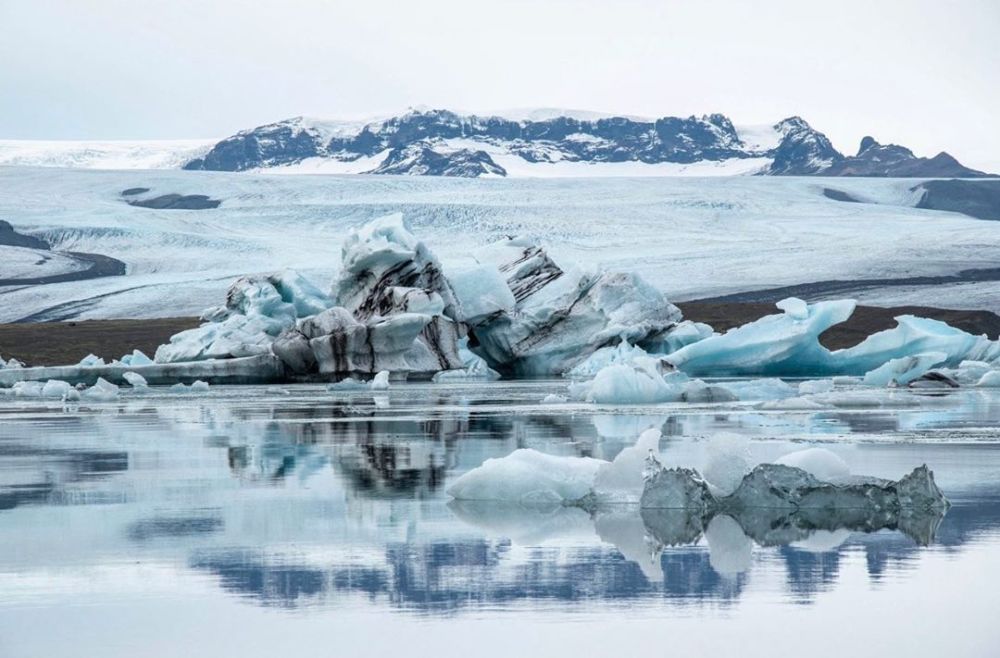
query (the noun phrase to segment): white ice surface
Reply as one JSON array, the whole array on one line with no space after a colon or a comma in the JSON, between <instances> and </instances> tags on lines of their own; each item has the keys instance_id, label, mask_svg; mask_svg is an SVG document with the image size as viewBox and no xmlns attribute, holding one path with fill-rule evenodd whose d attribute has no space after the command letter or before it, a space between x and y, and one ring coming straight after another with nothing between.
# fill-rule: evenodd
<instances>
[{"instance_id":1,"label":"white ice surface","mask_svg":"<svg viewBox=\"0 0 1000 658\"><path fill-rule=\"evenodd\" d=\"M29 166L107 169L155 169L180 167L187 162L206 153L219 140L204 139L198 140L79 141L75 140L0 140L0 166Z\"/></svg>"},{"instance_id":2,"label":"white ice surface","mask_svg":"<svg viewBox=\"0 0 1000 658\"><path fill-rule=\"evenodd\" d=\"M23 247L0 245L0 279L23 279L45 277L75 272L89 268L90 264L72 257L45 250L32 249Z\"/></svg>"},{"instance_id":3,"label":"white ice surface","mask_svg":"<svg viewBox=\"0 0 1000 658\"><path fill-rule=\"evenodd\" d=\"M30 230L50 241L54 249L100 253L125 261L128 275L6 291L0 322L40 314L48 319L195 315L221 298L230 282L239 275L291 267L324 286L338 268L341 242L347 230L388 212L402 211L447 268L473 264L469 256L476 248L507 235L537 234L559 263L576 262L636 271L674 301L823 280L950 274L962 269L994 266L1000 258L1000 223L894 205L918 180L836 179L836 188L881 202L874 204L836 202L821 196L826 180L766 177L554 180L474 180L404 177L283 176L176 171L105 171L0 166L0 215L20 230ZM206 194L224 201L219 208L199 211L155 210L127 206L119 195L124 188L151 187L154 193ZM955 303L954 286L922 290L920 303L945 307ZM977 287L982 307L1000 309L1000 286L985 283ZM867 303L899 299L893 287L866 291Z\"/></svg>"}]
</instances>

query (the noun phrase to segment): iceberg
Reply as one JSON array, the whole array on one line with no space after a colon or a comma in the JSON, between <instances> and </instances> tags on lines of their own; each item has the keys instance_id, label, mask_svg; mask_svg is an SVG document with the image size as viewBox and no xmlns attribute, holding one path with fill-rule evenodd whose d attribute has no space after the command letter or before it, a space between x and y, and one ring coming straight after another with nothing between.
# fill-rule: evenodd
<instances>
[{"instance_id":1,"label":"iceberg","mask_svg":"<svg viewBox=\"0 0 1000 658\"><path fill-rule=\"evenodd\" d=\"M168 390L173 393L184 394L202 394L207 393L210 389L210 385L206 382L201 380L197 380L188 385L179 382L173 385Z\"/></svg>"},{"instance_id":2,"label":"iceberg","mask_svg":"<svg viewBox=\"0 0 1000 658\"><path fill-rule=\"evenodd\" d=\"M731 494L718 497L712 494L707 483L695 470L663 467L653 454L647 458L645 485L640 502L641 507L682 509L707 514L723 513L761 508L789 511L843 509L867 510L871 512L899 512L903 510L945 510L949 504L934 482L933 473L925 466L919 467L896 482L874 478L838 478L834 481L822 480L802 468L784 464L760 464L750 471ZM832 465L824 458L818 460L825 469Z\"/></svg>"},{"instance_id":3,"label":"iceberg","mask_svg":"<svg viewBox=\"0 0 1000 658\"><path fill-rule=\"evenodd\" d=\"M457 500L468 501L500 501L524 505L541 504L559 504L580 500L592 492L595 477L601 465L607 463L602 460L586 457L561 457L548 455L532 449L518 449L506 457L489 459L480 466L462 475L448 488L447 493Z\"/></svg>"},{"instance_id":4,"label":"iceberg","mask_svg":"<svg viewBox=\"0 0 1000 658\"><path fill-rule=\"evenodd\" d=\"M853 300L826 301L809 305L795 298L789 298L776 304L784 313L765 317L753 322L734 328L723 334L711 336L686 346L667 356L669 362L689 375L706 376L813 376L831 373L828 350L819 344L819 336L827 329L848 319L857 305Z\"/></svg>"},{"instance_id":5,"label":"iceberg","mask_svg":"<svg viewBox=\"0 0 1000 658\"><path fill-rule=\"evenodd\" d=\"M598 349L624 341L636 344L655 336L663 336L681 320L681 312L658 291L635 274L616 272L590 272L560 268L537 242L521 237L490 245L474 255L481 264L492 265L503 275L516 303L513 310L495 313L470 324L470 349L486 359L490 367L503 373L528 376L561 374L568 371Z\"/></svg>"},{"instance_id":6,"label":"iceberg","mask_svg":"<svg viewBox=\"0 0 1000 658\"><path fill-rule=\"evenodd\" d=\"M480 466L462 475L448 488L447 493L457 500L490 501L524 504L574 504L586 506L609 502L636 502L643 489L642 466L650 451L657 452L662 433L653 427L641 434L634 445L623 450L611 461L586 457L568 457L552 456L530 449L520 449L503 458L488 459Z\"/></svg>"},{"instance_id":7,"label":"iceberg","mask_svg":"<svg viewBox=\"0 0 1000 658\"><path fill-rule=\"evenodd\" d=\"M882 387L891 386L904 386L926 374L931 368L944 362L949 358L945 352L929 352L892 359L875 369L866 373L863 378L863 384L870 386Z\"/></svg>"},{"instance_id":8,"label":"iceberg","mask_svg":"<svg viewBox=\"0 0 1000 658\"><path fill-rule=\"evenodd\" d=\"M117 399L119 394L119 387L102 378L98 378L96 382L93 386L82 391L80 394L81 400L96 401L113 401Z\"/></svg>"},{"instance_id":9,"label":"iceberg","mask_svg":"<svg viewBox=\"0 0 1000 658\"><path fill-rule=\"evenodd\" d=\"M154 363L154 361L141 351L136 349L129 354L122 356L120 360L119 360L122 365L131 366L139 366L150 365Z\"/></svg>"},{"instance_id":10,"label":"iceberg","mask_svg":"<svg viewBox=\"0 0 1000 658\"><path fill-rule=\"evenodd\" d=\"M155 363L171 363L246 357L271 353L271 345L281 332L295 325L296 319L320 312L331 304L329 299L298 273L289 271L266 275L241 277L230 286L224 306L206 310L202 317L206 322L197 328L174 334L168 343L159 347L154 356Z\"/></svg>"},{"instance_id":11,"label":"iceberg","mask_svg":"<svg viewBox=\"0 0 1000 658\"><path fill-rule=\"evenodd\" d=\"M377 373L371 382L370 385L371 390L381 391L382 390L388 390L390 387L389 375L390 376L389 371L384 370Z\"/></svg>"},{"instance_id":12,"label":"iceberg","mask_svg":"<svg viewBox=\"0 0 1000 658\"><path fill-rule=\"evenodd\" d=\"M134 388L141 389L148 388L148 382L143 376L135 372L125 372L122 376L124 380Z\"/></svg>"},{"instance_id":13,"label":"iceberg","mask_svg":"<svg viewBox=\"0 0 1000 658\"><path fill-rule=\"evenodd\" d=\"M993 362L1000 356L1000 342L972 335L939 321L907 315L897 317L897 327L873 334L854 347L831 351L819 344L819 336L827 329L848 319L856 308L853 300L826 301L810 304L790 297L776 304L782 312L732 329L724 334L709 336L665 356L669 362L689 375L704 376L797 376L864 375L881 367L891 360L937 353L944 354L941 365L952 367L966 360ZM879 381L884 375L872 375L871 381ZM902 366L898 363L891 370Z\"/></svg>"},{"instance_id":14,"label":"iceberg","mask_svg":"<svg viewBox=\"0 0 1000 658\"><path fill-rule=\"evenodd\" d=\"M598 404L630 405L635 404L655 404L672 402L709 403L717 402L782 400L796 395L796 389L779 379L761 379L744 381L711 383L688 377L685 373L674 371L669 363L662 359L639 355L624 363L613 363L601 369L591 381L571 383L568 390L574 398Z\"/></svg>"},{"instance_id":15,"label":"iceberg","mask_svg":"<svg viewBox=\"0 0 1000 658\"><path fill-rule=\"evenodd\" d=\"M586 395L586 401L601 404L652 404L675 401L680 399L687 377L679 373L674 373L664 376L652 369L626 365L611 365L602 369L589 385Z\"/></svg>"}]
</instances>

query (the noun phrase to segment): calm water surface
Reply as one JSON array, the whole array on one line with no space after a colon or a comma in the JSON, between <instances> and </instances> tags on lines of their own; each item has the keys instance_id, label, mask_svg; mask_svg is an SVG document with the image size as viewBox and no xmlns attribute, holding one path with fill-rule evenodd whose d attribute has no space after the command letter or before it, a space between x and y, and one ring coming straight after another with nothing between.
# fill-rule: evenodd
<instances>
[{"instance_id":1,"label":"calm water surface","mask_svg":"<svg viewBox=\"0 0 1000 658\"><path fill-rule=\"evenodd\" d=\"M963 391L943 396L892 393L877 407L806 411L763 411L750 404L679 405L627 408L538 404L545 394L564 390L562 381L513 384L402 385L384 394L327 392L323 387L215 388L206 396L124 395L119 402L73 407L0 397L0 658L83 656L270 656L285 654L353 656L634 656L718 653L722 656L998 656L1000 646L1000 392ZM897 478L926 461L953 505L943 519L928 519L917 531L824 531L776 542L748 536L735 520L722 516L691 537L675 531L677 525L626 506L589 514L577 509L538 509L450 502L445 490L452 479L486 460L526 446L554 454L611 458L648 426L662 427L664 462L697 467L703 462L706 438L723 431L750 436L754 457L765 462L801 446L822 445L844 457L855 472Z\"/></svg>"}]
</instances>

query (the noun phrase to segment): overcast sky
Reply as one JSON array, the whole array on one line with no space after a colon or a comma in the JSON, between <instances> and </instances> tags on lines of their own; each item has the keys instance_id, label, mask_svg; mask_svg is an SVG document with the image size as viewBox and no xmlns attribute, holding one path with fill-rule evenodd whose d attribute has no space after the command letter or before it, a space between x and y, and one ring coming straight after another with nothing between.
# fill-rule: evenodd
<instances>
[{"instance_id":1,"label":"overcast sky","mask_svg":"<svg viewBox=\"0 0 1000 658\"><path fill-rule=\"evenodd\" d=\"M972 166L1000 168L1000 0L868 0L743 2L624 0L581 0L518 2L463 0L356 0L351 2L310 0L0 0L0 138L79 139L222 137L243 128L299 114L335 118L397 112L413 105L479 110L525 107L563 107L652 116L724 113L739 123L770 123L796 113L827 134L841 150L853 152L864 134L909 146L922 156L947 150Z\"/></svg>"}]
</instances>

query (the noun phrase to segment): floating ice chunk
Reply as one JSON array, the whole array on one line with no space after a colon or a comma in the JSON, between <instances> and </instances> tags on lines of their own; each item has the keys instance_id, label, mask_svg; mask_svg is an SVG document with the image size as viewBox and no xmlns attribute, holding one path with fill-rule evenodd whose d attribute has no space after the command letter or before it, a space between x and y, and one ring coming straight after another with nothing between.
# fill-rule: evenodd
<instances>
[{"instance_id":1,"label":"floating ice chunk","mask_svg":"<svg viewBox=\"0 0 1000 658\"><path fill-rule=\"evenodd\" d=\"M599 404L653 404L679 400L687 378L677 373L664 376L651 369L627 365L613 365L603 368L589 385L586 396L587 401Z\"/></svg>"},{"instance_id":2,"label":"floating ice chunk","mask_svg":"<svg viewBox=\"0 0 1000 658\"><path fill-rule=\"evenodd\" d=\"M668 360L678 368L691 375L736 376L807 375L825 372L829 353L818 341L819 336L829 327L847 320L853 312L856 304L853 300L819 302L802 308L804 303L799 300L790 299L779 302L779 307L786 311L782 314L767 316L756 321L730 330L724 334L709 337L684 347L670 355Z\"/></svg>"},{"instance_id":3,"label":"floating ice chunk","mask_svg":"<svg viewBox=\"0 0 1000 658\"><path fill-rule=\"evenodd\" d=\"M369 383L350 377L348 377L337 382L333 383L327 385L327 390L332 391L342 391L365 390L369 390Z\"/></svg>"},{"instance_id":4,"label":"floating ice chunk","mask_svg":"<svg viewBox=\"0 0 1000 658\"><path fill-rule=\"evenodd\" d=\"M14 396L20 398L34 398L42 396L42 390L44 386L43 382L31 381L20 381L14 383L11 389Z\"/></svg>"},{"instance_id":5,"label":"floating ice chunk","mask_svg":"<svg viewBox=\"0 0 1000 658\"><path fill-rule=\"evenodd\" d=\"M48 380L42 387L39 393L40 397L59 399L67 401L79 400L80 396L79 392L67 382L59 380Z\"/></svg>"},{"instance_id":6,"label":"floating ice chunk","mask_svg":"<svg viewBox=\"0 0 1000 658\"><path fill-rule=\"evenodd\" d=\"M683 386L681 397L682 401L693 403L704 403L729 402L739 400L738 395L723 385L714 385L708 384L701 380L696 379L687 382Z\"/></svg>"},{"instance_id":7,"label":"floating ice chunk","mask_svg":"<svg viewBox=\"0 0 1000 658\"><path fill-rule=\"evenodd\" d=\"M715 497L698 472L688 469L666 469L653 458L647 461L644 489L640 502L642 508L665 508L682 509L705 517L720 513L746 515L752 522L755 509L783 515L797 512L821 528L835 519L827 518L842 510L850 511L858 520L877 514L885 525L891 521L890 514L899 514L904 511L939 511L948 508L948 502L936 485L931 471L924 465L897 481L881 480L877 478L849 478L840 483L824 481L800 468L783 464L760 464L744 477L734 492L729 496ZM843 468L834 468L824 457L816 460L823 468L842 473Z\"/></svg>"},{"instance_id":8,"label":"floating ice chunk","mask_svg":"<svg viewBox=\"0 0 1000 658\"><path fill-rule=\"evenodd\" d=\"M563 457L547 455L532 449L520 449L503 458L488 459L480 466L462 475L446 491L457 500L485 500L514 502L522 504L547 504L577 501L591 493L597 471L605 461L586 457Z\"/></svg>"},{"instance_id":9,"label":"floating ice chunk","mask_svg":"<svg viewBox=\"0 0 1000 658\"><path fill-rule=\"evenodd\" d=\"M650 453L659 454L660 429L652 428L643 431L635 444L622 450L612 461L602 463L595 474L593 489L599 500L603 502L611 501L620 502L638 501L643 489L644 483L642 475L645 460Z\"/></svg>"},{"instance_id":10,"label":"floating ice chunk","mask_svg":"<svg viewBox=\"0 0 1000 658\"><path fill-rule=\"evenodd\" d=\"M769 410L800 411L804 411L824 409L824 405L814 399L800 396L796 397L765 401L760 405L760 409Z\"/></svg>"},{"instance_id":11,"label":"floating ice chunk","mask_svg":"<svg viewBox=\"0 0 1000 658\"><path fill-rule=\"evenodd\" d=\"M126 372L121 376L134 388L139 388L144 389L148 387L147 381L143 376L138 373L132 372Z\"/></svg>"},{"instance_id":12,"label":"floating ice chunk","mask_svg":"<svg viewBox=\"0 0 1000 658\"><path fill-rule=\"evenodd\" d=\"M742 381L720 383L719 386L729 391L738 399L744 401L756 401L779 400L795 396L797 390L782 380L773 378Z\"/></svg>"},{"instance_id":13,"label":"floating ice chunk","mask_svg":"<svg viewBox=\"0 0 1000 658\"><path fill-rule=\"evenodd\" d=\"M389 371L384 370L377 373L371 382L370 386L371 390L386 390L390 388L390 383L389 379L390 375Z\"/></svg>"},{"instance_id":14,"label":"floating ice chunk","mask_svg":"<svg viewBox=\"0 0 1000 658\"><path fill-rule=\"evenodd\" d=\"M1000 343L988 339L984 336L974 336L940 321L908 315L896 317L897 327L873 334L856 346L830 353L833 367L844 374L861 374L877 368L892 359L921 354L939 352L947 355L943 365L951 367L965 360L991 361L1000 356Z\"/></svg>"},{"instance_id":15,"label":"floating ice chunk","mask_svg":"<svg viewBox=\"0 0 1000 658\"><path fill-rule=\"evenodd\" d=\"M119 387L99 377L93 386L85 389L80 394L81 399L91 401L113 401L117 399L119 392Z\"/></svg>"},{"instance_id":16,"label":"floating ice chunk","mask_svg":"<svg viewBox=\"0 0 1000 658\"><path fill-rule=\"evenodd\" d=\"M893 386L904 386L921 377L933 367L947 360L948 355L942 352L931 352L892 359L875 369L866 373L863 379L865 385L878 387Z\"/></svg>"},{"instance_id":17,"label":"floating ice chunk","mask_svg":"<svg viewBox=\"0 0 1000 658\"><path fill-rule=\"evenodd\" d=\"M19 369L25 367L21 362L14 358L12 358L6 361L0 356L0 370L7 369Z\"/></svg>"},{"instance_id":18,"label":"floating ice chunk","mask_svg":"<svg viewBox=\"0 0 1000 658\"><path fill-rule=\"evenodd\" d=\"M752 566L752 542L746 535L738 522L729 515L721 514L712 518L705 530L705 537L709 550L709 562L713 569L720 574L730 576L746 572Z\"/></svg>"},{"instance_id":19,"label":"floating ice chunk","mask_svg":"<svg viewBox=\"0 0 1000 658\"><path fill-rule=\"evenodd\" d=\"M749 439L743 436L731 433L720 433L711 437L706 445L704 466L701 472L714 495L727 495L732 493L739 485L743 478L751 469L751 456Z\"/></svg>"},{"instance_id":20,"label":"floating ice chunk","mask_svg":"<svg viewBox=\"0 0 1000 658\"><path fill-rule=\"evenodd\" d=\"M486 264L458 271L450 274L449 279L458 302L460 318L471 326L477 326L499 315L512 312L517 304L514 296L507 284L507 280L494 264Z\"/></svg>"},{"instance_id":21,"label":"floating ice chunk","mask_svg":"<svg viewBox=\"0 0 1000 658\"><path fill-rule=\"evenodd\" d=\"M437 373L431 378L433 382L438 383L452 381L477 380L482 381L493 381L500 378L500 374L490 368L483 359L478 359L465 368L454 370L444 370Z\"/></svg>"},{"instance_id":22,"label":"floating ice chunk","mask_svg":"<svg viewBox=\"0 0 1000 658\"><path fill-rule=\"evenodd\" d=\"M807 395L830 392L834 389L835 384L833 379L818 379L804 381L799 383L798 388L799 395Z\"/></svg>"},{"instance_id":23,"label":"floating ice chunk","mask_svg":"<svg viewBox=\"0 0 1000 658\"><path fill-rule=\"evenodd\" d=\"M566 376L576 378L592 378L603 369L611 365L627 365L632 366L640 364L645 365L649 363L654 359L643 348L633 345L623 340L616 345L604 347L595 351L586 359L567 372Z\"/></svg>"},{"instance_id":24,"label":"floating ice chunk","mask_svg":"<svg viewBox=\"0 0 1000 658\"><path fill-rule=\"evenodd\" d=\"M148 356L136 348L132 353L123 356L120 360L122 365L131 366L137 366L150 365L154 363Z\"/></svg>"},{"instance_id":25,"label":"floating ice chunk","mask_svg":"<svg viewBox=\"0 0 1000 658\"><path fill-rule=\"evenodd\" d=\"M272 387L274 386L265 388L265 394L272 395L289 396L292 394L289 390L279 387Z\"/></svg>"},{"instance_id":26,"label":"floating ice chunk","mask_svg":"<svg viewBox=\"0 0 1000 658\"><path fill-rule=\"evenodd\" d=\"M208 383L201 380L197 380L188 386L182 383L173 384L168 390L173 393L182 394L202 394L206 393L211 389Z\"/></svg>"},{"instance_id":27,"label":"floating ice chunk","mask_svg":"<svg viewBox=\"0 0 1000 658\"><path fill-rule=\"evenodd\" d=\"M946 354L944 365L953 366L964 360L992 361L1000 357L1000 342L990 341L984 336L975 336L938 321L906 315L897 317L897 327L874 334L856 346L831 352L819 343L819 336L828 328L849 318L856 305L851 299L808 304L796 299L787 299L777 305L786 312L779 315L772 315L688 345L669 355L668 361L690 375L741 376L811 376L828 374L860 375L876 369L890 360L935 352Z\"/></svg>"},{"instance_id":28,"label":"floating ice chunk","mask_svg":"<svg viewBox=\"0 0 1000 658\"><path fill-rule=\"evenodd\" d=\"M983 374L976 384L977 387L1000 387L1000 370L993 370Z\"/></svg>"},{"instance_id":29,"label":"floating ice chunk","mask_svg":"<svg viewBox=\"0 0 1000 658\"><path fill-rule=\"evenodd\" d=\"M104 359L93 354L89 354L81 360L77 365L87 367L92 366L102 366L106 364Z\"/></svg>"},{"instance_id":30,"label":"floating ice chunk","mask_svg":"<svg viewBox=\"0 0 1000 658\"><path fill-rule=\"evenodd\" d=\"M821 480L829 482L841 480L850 476L850 468L842 458L827 449L814 447L788 453L774 462L778 464L799 468Z\"/></svg>"},{"instance_id":31,"label":"floating ice chunk","mask_svg":"<svg viewBox=\"0 0 1000 658\"><path fill-rule=\"evenodd\" d=\"M548 394L541 400L540 404L545 405L563 404L568 402L568 398L564 396L556 394Z\"/></svg>"}]
</instances>

